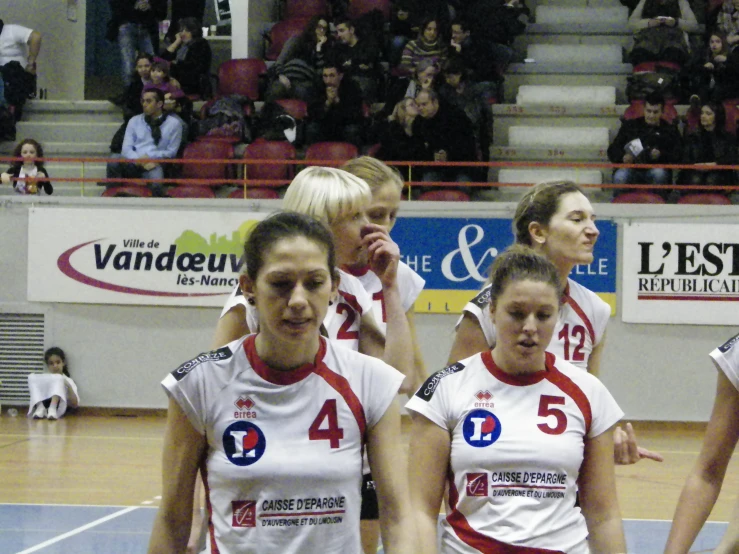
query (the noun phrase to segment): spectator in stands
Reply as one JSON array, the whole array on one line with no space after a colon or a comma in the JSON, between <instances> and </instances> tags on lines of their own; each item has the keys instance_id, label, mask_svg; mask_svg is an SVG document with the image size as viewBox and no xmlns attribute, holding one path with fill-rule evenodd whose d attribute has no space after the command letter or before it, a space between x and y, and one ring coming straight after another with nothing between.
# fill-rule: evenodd
<instances>
[{"instance_id":1,"label":"spectator in stands","mask_svg":"<svg viewBox=\"0 0 739 554\"><path fill-rule=\"evenodd\" d=\"M665 99L658 93L652 93L645 100L644 117L623 121L618 134L607 150L609 160L613 163L636 164L648 164L656 167L646 169L620 168L615 171L613 177L614 184L652 184L661 186L653 191L667 198L671 190L672 176L671 170L656 166L660 164L672 164L679 163L682 150L682 141L676 126L662 119Z\"/></svg>"},{"instance_id":2,"label":"spectator in stands","mask_svg":"<svg viewBox=\"0 0 739 554\"><path fill-rule=\"evenodd\" d=\"M206 4L206 0L172 0L171 5L171 21L178 22L187 18L193 18L199 21L204 21L204 17ZM176 26L170 24L166 37L167 42L170 44L175 41L178 30Z\"/></svg>"},{"instance_id":3,"label":"spectator in stands","mask_svg":"<svg viewBox=\"0 0 739 554\"><path fill-rule=\"evenodd\" d=\"M136 57L135 73L130 84L126 89L121 97L115 102L122 106L123 110L124 121L126 121L135 115L142 113L141 96L145 86L151 84L151 70L153 61L153 57L149 54L141 51Z\"/></svg>"},{"instance_id":4,"label":"spectator in stands","mask_svg":"<svg viewBox=\"0 0 739 554\"><path fill-rule=\"evenodd\" d=\"M463 111L439 100L438 94L432 90L423 90L415 97L420 117L415 118L412 129L413 133L426 147L426 160L440 162L460 162L477 160L474 135L471 123ZM459 167L432 167L422 169L421 181L447 181L468 182L473 180L471 168Z\"/></svg>"},{"instance_id":5,"label":"spectator in stands","mask_svg":"<svg viewBox=\"0 0 739 554\"><path fill-rule=\"evenodd\" d=\"M694 164L700 168L688 170L681 170L678 176L678 184L687 185L722 186L735 184L734 173L729 170L714 170L710 166L723 165L737 165L737 147L735 138L725 131L725 112L722 104L714 102L706 102L701 107L700 126L697 130L686 135L681 163L688 164ZM715 190L720 193L725 191Z\"/></svg>"},{"instance_id":6,"label":"spectator in stands","mask_svg":"<svg viewBox=\"0 0 739 554\"><path fill-rule=\"evenodd\" d=\"M489 161L489 151L491 140L492 120L490 107L486 100L484 85L470 82L467 76L464 65L460 58L451 58L447 64L444 74L444 82L439 88L439 94L443 100L463 111L471 123L476 143L476 151L480 152L482 161Z\"/></svg>"},{"instance_id":7,"label":"spectator in stands","mask_svg":"<svg viewBox=\"0 0 739 554\"><path fill-rule=\"evenodd\" d=\"M467 10L467 18L470 31L481 53L485 53L482 58L493 64L503 73L513 58L514 53L512 45L516 37L524 32L530 15L530 10L522 0L509 0L505 2L498 0L478 0Z\"/></svg>"},{"instance_id":8,"label":"spectator in stands","mask_svg":"<svg viewBox=\"0 0 739 554\"><path fill-rule=\"evenodd\" d=\"M142 99L143 113L132 118L127 125L122 148L121 157L131 160L145 159L164 159L173 158L177 155L182 139L182 125L178 120L163 113L164 95L160 89L148 89L143 92ZM107 164L107 178L131 178L162 179L165 174L162 165L151 161L133 163L113 162ZM148 185L156 196L163 196L164 188L162 181ZM115 183L106 183L106 187L115 186Z\"/></svg>"},{"instance_id":9,"label":"spectator in stands","mask_svg":"<svg viewBox=\"0 0 739 554\"><path fill-rule=\"evenodd\" d=\"M13 152L13 158L22 158L22 161L15 161L8 170L0 175L0 182L6 185L11 183L15 192L19 194L36 194L40 195L42 191L47 195L52 195L53 187L49 180L49 175L42 161L37 160L44 157L43 148L36 140L28 138L18 143Z\"/></svg>"},{"instance_id":10,"label":"spectator in stands","mask_svg":"<svg viewBox=\"0 0 739 554\"><path fill-rule=\"evenodd\" d=\"M338 61L327 59L322 71L323 88L317 100L308 107L308 121L306 127L306 142L310 144L323 141L337 141L350 142L360 148L362 143L362 138L364 123L362 94L356 83L345 76Z\"/></svg>"},{"instance_id":11,"label":"spectator in stands","mask_svg":"<svg viewBox=\"0 0 739 554\"><path fill-rule=\"evenodd\" d=\"M716 29L724 33L727 38L727 42L730 46L734 46L739 40L739 1L731 0L724 0L721 6L721 9L717 15L716 20Z\"/></svg>"},{"instance_id":12,"label":"spectator in stands","mask_svg":"<svg viewBox=\"0 0 739 554\"><path fill-rule=\"evenodd\" d=\"M182 90L182 87L177 79L172 77L170 71L170 64L166 60L159 58L154 58L154 61L151 66L150 75L151 82L143 87L145 91L147 87L160 89L163 93L172 92L178 90Z\"/></svg>"},{"instance_id":13,"label":"spectator in stands","mask_svg":"<svg viewBox=\"0 0 739 554\"><path fill-rule=\"evenodd\" d=\"M505 64L498 64L494 59L492 63L485 49L480 47L479 41L473 37L466 21L462 18L456 18L451 25L451 40L450 59L458 58L462 62L466 70L469 81L479 84L479 91L488 103L493 99L503 99L503 73Z\"/></svg>"},{"instance_id":14,"label":"spectator in stands","mask_svg":"<svg viewBox=\"0 0 739 554\"><path fill-rule=\"evenodd\" d=\"M274 65L281 65L297 58L302 60L308 64L316 71L321 72L326 54L331 51L334 46L333 38L329 32L329 26L328 19L320 14L310 19L306 27L300 35L289 38L285 43Z\"/></svg>"},{"instance_id":15,"label":"spectator in stands","mask_svg":"<svg viewBox=\"0 0 739 554\"><path fill-rule=\"evenodd\" d=\"M194 18L185 18L179 22L179 30L174 41L167 48L162 51L162 57L172 62L170 69L171 74L180 84L185 94L206 96L210 91L210 72L212 57L210 45L203 36L201 22Z\"/></svg>"},{"instance_id":16,"label":"spectator in stands","mask_svg":"<svg viewBox=\"0 0 739 554\"><path fill-rule=\"evenodd\" d=\"M163 113L179 121L182 127L182 138L177 157L181 157L181 153L188 142L195 139L196 131L196 124L194 116L193 103L184 93L181 89L176 91L164 93Z\"/></svg>"},{"instance_id":17,"label":"spectator in stands","mask_svg":"<svg viewBox=\"0 0 739 554\"><path fill-rule=\"evenodd\" d=\"M739 96L739 51L729 46L726 36L720 31L715 31L710 35L707 49L700 66L695 68L690 74L694 77L693 91L697 93L690 97L691 109L700 111L700 101L712 100L718 102Z\"/></svg>"},{"instance_id":18,"label":"spectator in stands","mask_svg":"<svg viewBox=\"0 0 739 554\"><path fill-rule=\"evenodd\" d=\"M135 59L137 52L145 52L153 56L158 48L159 28L159 22L167 17L167 0L110 0L110 5L112 17L108 25L108 33L107 38L112 41L117 41L119 46L122 64L122 75L124 86L128 86L132 80L134 72Z\"/></svg>"},{"instance_id":19,"label":"spectator in stands","mask_svg":"<svg viewBox=\"0 0 739 554\"><path fill-rule=\"evenodd\" d=\"M422 61L430 61L441 67L448 57L448 49L447 44L441 39L439 24L435 19L428 17L420 22L418 35L417 39L409 41L403 50L400 63L398 67L399 71L407 75L411 75L418 64Z\"/></svg>"},{"instance_id":20,"label":"spectator in stands","mask_svg":"<svg viewBox=\"0 0 739 554\"><path fill-rule=\"evenodd\" d=\"M39 32L17 24L6 24L0 19L0 67L2 74L0 81L5 81L0 86L0 92L5 100L16 108L15 117L17 121L21 118L22 108L27 98L35 96L36 90L37 60L41 48L42 37Z\"/></svg>"},{"instance_id":21,"label":"spectator in stands","mask_svg":"<svg viewBox=\"0 0 739 554\"><path fill-rule=\"evenodd\" d=\"M336 52L342 72L350 79L357 84L361 92L363 100L369 104L374 103L378 97L378 84L381 79L380 64L380 47L374 38L358 36L353 22L347 18L340 18L335 21L337 35L339 43L336 47Z\"/></svg>"},{"instance_id":22,"label":"spectator in stands","mask_svg":"<svg viewBox=\"0 0 739 554\"><path fill-rule=\"evenodd\" d=\"M630 54L630 62L635 65L650 61L666 61L683 65L689 60L689 48L686 33L698 30L698 24L695 16L687 0L640 0L629 19L629 26L635 31L634 44Z\"/></svg>"},{"instance_id":23,"label":"spectator in stands","mask_svg":"<svg viewBox=\"0 0 739 554\"><path fill-rule=\"evenodd\" d=\"M416 17L413 0L399 0L393 4L393 8L389 25L389 42L386 56L389 63L390 67L395 67L400 63L402 53L407 43L414 38L417 34L414 30Z\"/></svg>"},{"instance_id":24,"label":"spectator in stands","mask_svg":"<svg viewBox=\"0 0 739 554\"><path fill-rule=\"evenodd\" d=\"M400 78L395 80L388 90L384 107L380 112L380 117L385 118L391 114L398 102L405 98L415 98L421 90L432 90L437 88L437 79L440 69L437 63L430 59L423 59L414 68L411 78Z\"/></svg>"},{"instance_id":25,"label":"spectator in stands","mask_svg":"<svg viewBox=\"0 0 739 554\"><path fill-rule=\"evenodd\" d=\"M419 113L414 98L404 98L396 104L391 115L386 120L381 120L377 130L377 138L381 147L378 155L378 159L397 161L422 161L427 160L425 144L413 134L413 124Z\"/></svg>"}]
</instances>

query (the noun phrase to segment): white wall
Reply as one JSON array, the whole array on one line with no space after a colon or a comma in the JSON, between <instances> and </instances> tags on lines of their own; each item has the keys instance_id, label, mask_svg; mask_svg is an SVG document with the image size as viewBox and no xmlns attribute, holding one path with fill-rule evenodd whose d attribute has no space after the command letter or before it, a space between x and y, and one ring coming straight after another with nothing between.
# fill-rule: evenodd
<instances>
[{"instance_id":1,"label":"white wall","mask_svg":"<svg viewBox=\"0 0 739 554\"><path fill-rule=\"evenodd\" d=\"M49 304L49 342L63 347L71 357L73 377L79 384L84 405L106 407L164 407L166 402L158 384L165 374L187 359L208 348L219 310L212 308L172 308L70 304ZM630 419L689 421L706 421L710 413L717 374L706 354L737 332L734 328L722 326L655 325L624 324L618 315L610 321L601 377ZM0 204L0 307L8 303L24 303L26 299L28 207L39 199L12 197ZM739 207L596 205L599 218L619 221L680 221L720 223L739 223ZM444 367L451 343L456 315L418 314L417 318L418 336L430 371ZM133 209L138 205L183 209L233 210L244 209L242 204L227 200L182 202L163 200L51 198L40 202L94 208L101 205ZM511 217L512 204L471 203L467 206L439 204L403 203L403 214L439 217ZM248 211L275 209L275 202L249 202ZM33 276L33 286L44 286L43 275Z\"/></svg>"},{"instance_id":2,"label":"white wall","mask_svg":"<svg viewBox=\"0 0 739 554\"><path fill-rule=\"evenodd\" d=\"M41 52L38 61L38 87L48 89L48 95L50 100L83 100L85 80L85 36L86 0L2 0L0 11L0 17L6 23L16 23L33 29L43 34ZM68 20L68 6L74 7L77 21Z\"/></svg>"}]
</instances>

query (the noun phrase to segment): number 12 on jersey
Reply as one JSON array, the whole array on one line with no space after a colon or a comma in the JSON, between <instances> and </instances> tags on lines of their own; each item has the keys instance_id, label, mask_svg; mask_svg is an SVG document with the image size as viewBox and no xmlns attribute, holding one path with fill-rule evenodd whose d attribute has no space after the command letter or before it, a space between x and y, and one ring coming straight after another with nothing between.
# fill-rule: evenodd
<instances>
[{"instance_id":1,"label":"number 12 on jersey","mask_svg":"<svg viewBox=\"0 0 739 554\"><path fill-rule=\"evenodd\" d=\"M339 427L336 400L334 399L328 399L324 404L309 429L309 440L328 440L332 449L339 448L340 444L340 439L343 439L344 435L343 429Z\"/></svg>"}]
</instances>

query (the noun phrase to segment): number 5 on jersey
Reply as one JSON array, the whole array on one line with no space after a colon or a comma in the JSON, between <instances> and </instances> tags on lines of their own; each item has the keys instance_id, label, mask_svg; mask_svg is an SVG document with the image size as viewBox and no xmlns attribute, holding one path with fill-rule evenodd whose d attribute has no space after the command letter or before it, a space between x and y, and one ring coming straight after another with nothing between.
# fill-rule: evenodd
<instances>
[{"instance_id":1,"label":"number 5 on jersey","mask_svg":"<svg viewBox=\"0 0 739 554\"><path fill-rule=\"evenodd\" d=\"M340 444L340 439L343 439L344 435L343 429L339 427L336 400L330 399L325 402L309 429L309 440L328 440L332 449L339 448Z\"/></svg>"},{"instance_id":2,"label":"number 5 on jersey","mask_svg":"<svg viewBox=\"0 0 739 554\"><path fill-rule=\"evenodd\" d=\"M561 409L551 406L564 405L565 401L564 397L545 395L541 395L539 406L538 415L546 419L545 423L540 423L536 426L543 432L552 435L558 435L564 433L567 427L567 418L565 413ZM551 426L552 421L550 417L554 417L556 425Z\"/></svg>"}]
</instances>

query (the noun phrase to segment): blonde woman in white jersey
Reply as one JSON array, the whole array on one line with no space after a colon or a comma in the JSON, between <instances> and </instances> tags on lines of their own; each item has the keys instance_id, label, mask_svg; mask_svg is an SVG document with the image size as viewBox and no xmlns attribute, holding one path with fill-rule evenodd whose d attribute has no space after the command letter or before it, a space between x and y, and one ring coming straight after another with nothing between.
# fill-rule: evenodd
<instances>
[{"instance_id":1,"label":"blonde woman in white jersey","mask_svg":"<svg viewBox=\"0 0 739 554\"><path fill-rule=\"evenodd\" d=\"M395 223L400 205L403 182L399 173L381 161L368 156L364 156L347 161L341 168L366 182L372 192L372 202L366 212L369 222L381 226L389 235ZM426 378L426 369L417 339L414 320L414 304L425 284L424 280L405 263L399 262L397 280L401 298L411 334L411 342L414 359L414 377L412 390L416 390ZM343 269L357 278L373 300L373 312L378 326L384 334L386 330L387 309L381 280L365 262L346 266ZM380 529L373 482L365 479L364 503L361 524L363 552L374 553L378 548ZM365 467L365 473L369 474L369 468Z\"/></svg>"},{"instance_id":2,"label":"blonde woman in white jersey","mask_svg":"<svg viewBox=\"0 0 739 554\"><path fill-rule=\"evenodd\" d=\"M706 521L719 495L728 466L739 439L739 424L736 417L739 412L739 334L712 351L710 355L718 372L717 389L713 408L699 457L684 486L678 502L666 548L665 554L687 554L696 537ZM727 530L719 546L713 550L713 554L733 554L739 551L739 504L737 504Z\"/></svg>"},{"instance_id":3,"label":"blonde woman in white jersey","mask_svg":"<svg viewBox=\"0 0 739 554\"><path fill-rule=\"evenodd\" d=\"M610 314L610 307L594 293L568 277L576 265L592 263L594 247L599 234L592 205L579 187L571 181L546 181L531 188L519 202L513 220L515 242L529 246L549 259L558 270L562 286L563 304L558 323L547 350L560 358L597 376L605 340L606 328ZM494 346L496 341L495 330L488 311L489 286L486 286L465 308L458 324L449 359L451 363ZM663 461L660 455L638 447L632 425L627 423L625 431L617 426L614 435L614 457L617 464L633 464L644 458Z\"/></svg>"}]
</instances>

